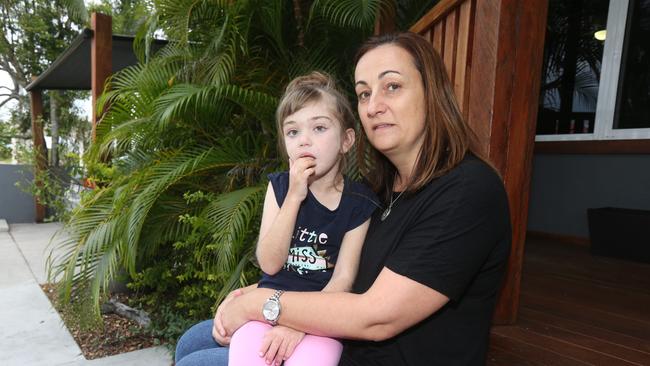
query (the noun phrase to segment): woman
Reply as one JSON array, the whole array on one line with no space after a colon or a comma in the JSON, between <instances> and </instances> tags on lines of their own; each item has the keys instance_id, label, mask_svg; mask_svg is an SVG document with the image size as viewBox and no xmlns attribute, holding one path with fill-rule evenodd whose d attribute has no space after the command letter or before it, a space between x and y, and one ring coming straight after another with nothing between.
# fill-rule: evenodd
<instances>
[{"instance_id":1,"label":"woman","mask_svg":"<svg viewBox=\"0 0 650 366\"><path fill-rule=\"evenodd\" d=\"M346 339L340 365L480 365L485 363L491 318L509 250L511 234L506 194L499 176L480 156L478 145L460 112L441 59L426 40L411 32L373 37L361 47L356 58L355 81L359 115L374 162L370 167L361 166L369 182L384 199L385 206L372 216L352 293L286 292L274 304L274 323L312 334ZM212 334L223 345L238 327L250 320L264 321L263 308L268 309L272 290L249 287L228 297L216 312Z\"/></svg>"}]
</instances>

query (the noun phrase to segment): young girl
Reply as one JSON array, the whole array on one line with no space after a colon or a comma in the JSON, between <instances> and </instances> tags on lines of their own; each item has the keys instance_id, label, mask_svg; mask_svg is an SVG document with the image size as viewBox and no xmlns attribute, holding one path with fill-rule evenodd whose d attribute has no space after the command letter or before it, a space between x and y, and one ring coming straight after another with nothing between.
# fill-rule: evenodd
<instances>
[{"instance_id":1,"label":"young girl","mask_svg":"<svg viewBox=\"0 0 650 366\"><path fill-rule=\"evenodd\" d=\"M265 304L263 311L267 323L250 322L241 327L232 337L229 353L229 366L274 364L297 365L337 365L342 349L341 343L334 339L305 334L283 326L274 326L281 315L280 297L283 291L349 291L355 278L362 246L369 223L369 218L375 208L376 197L372 191L364 185L349 180L342 175L346 155L355 140L354 119L349 103L337 89L329 76L316 72L308 75L296 78L289 84L280 102L276 115L281 150L286 151L290 167L289 172L271 174L264 205L256 254L263 274L258 286L275 289L275 294Z\"/></svg>"}]
</instances>

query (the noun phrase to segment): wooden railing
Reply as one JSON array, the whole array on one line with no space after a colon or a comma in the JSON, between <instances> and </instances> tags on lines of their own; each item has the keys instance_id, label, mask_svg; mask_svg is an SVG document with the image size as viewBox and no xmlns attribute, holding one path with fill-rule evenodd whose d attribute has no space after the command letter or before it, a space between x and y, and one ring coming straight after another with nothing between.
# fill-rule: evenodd
<instances>
[{"instance_id":1,"label":"wooden railing","mask_svg":"<svg viewBox=\"0 0 650 366\"><path fill-rule=\"evenodd\" d=\"M495 312L495 323L500 324L511 324L516 321L519 299L519 290L525 235L527 223L528 199L537 108L539 94L546 14L548 0L442 0L410 29L426 37L441 55L453 85L463 115L482 143L481 149L502 175L509 198L513 235L513 242L505 280Z\"/></svg>"},{"instance_id":2,"label":"wooden railing","mask_svg":"<svg viewBox=\"0 0 650 366\"><path fill-rule=\"evenodd\" d=\"M468 117L466 108L469 96L469 84L471 59L471 54L473 27L473 18L474 6L472 0L444 0L439 3L412 27L411 31L418 33L429 39L442 58L455 90L459 105L466 118Z\"/></svg>"}]
</instances>

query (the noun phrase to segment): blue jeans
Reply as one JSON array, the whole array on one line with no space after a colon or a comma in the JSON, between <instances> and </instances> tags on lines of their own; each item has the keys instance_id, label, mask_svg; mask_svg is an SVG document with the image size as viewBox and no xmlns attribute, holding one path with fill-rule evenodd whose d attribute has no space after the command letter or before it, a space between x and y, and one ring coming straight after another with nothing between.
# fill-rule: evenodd
<instances>
[{"instance_id":1,"label":"blue jeans","mask_svg":"<svg viewBox=\"0 0 650 366\"><path fill-rule=\"evenodd\" d=\"M212 337L212 332L213 320L211 319L198 323L193 326L183 334L177 343L175 357L176 366L228 366L228 348L220 346Z\"/></svg>"}]
</instances>

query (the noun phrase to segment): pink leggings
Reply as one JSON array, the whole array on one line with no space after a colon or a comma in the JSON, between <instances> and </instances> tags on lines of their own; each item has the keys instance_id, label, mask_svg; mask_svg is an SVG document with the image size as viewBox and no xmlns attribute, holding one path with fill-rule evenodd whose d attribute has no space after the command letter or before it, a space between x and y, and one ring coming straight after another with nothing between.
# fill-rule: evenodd
<instances>
[{"instance_id":1,"label":"pink leggings","mask_svg":"<svg viewBox=\"0 0 650 366\"><path fill-rule=\"evenodd\" d=\"M248 366L261 365L268 366L263 358L258 354L261 347L263 336L272 326L268 324L256 321L252 321L247 323L235 332L231 340L228 366ZM285 366L299 366L303 365L318 366L337 366L342 350L342 344L335 339L307 334L297 346L291 356L284 363Z\"/></svg>"}]
</instances>

